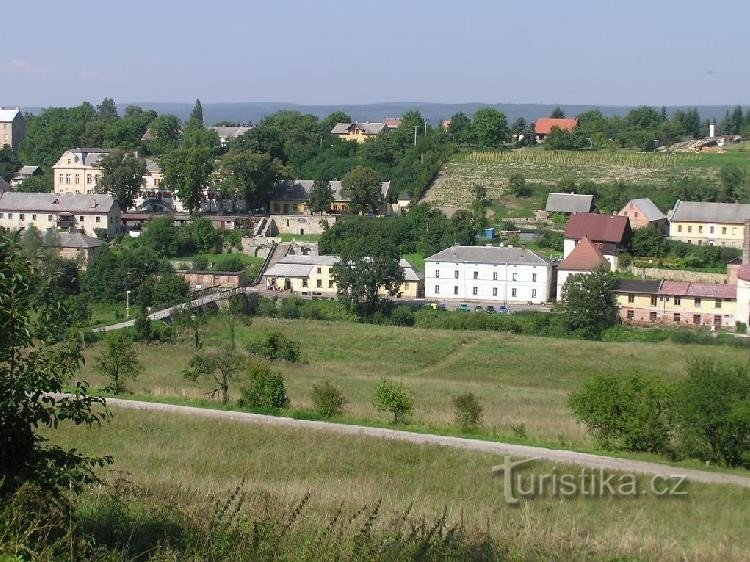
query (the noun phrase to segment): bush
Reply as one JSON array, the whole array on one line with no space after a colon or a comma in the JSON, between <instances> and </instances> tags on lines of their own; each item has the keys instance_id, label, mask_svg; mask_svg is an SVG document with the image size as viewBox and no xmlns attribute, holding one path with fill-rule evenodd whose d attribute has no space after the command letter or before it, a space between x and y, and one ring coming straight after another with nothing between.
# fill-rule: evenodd
<instances>
[{"instance_id":1,"label":"bush","mask_svg":"<svg viewBox=\"0 0 750 562\"><path fill-rule=\"evenodd\" d=\"M577 419L585 425L599 443L606 448L617 447L630 451L665 452L668 448L670 440L671 414L670 416L671 396L669 389L659 380L638 374L633 374L628 376L600 375L593 377L579 390L571 394L569 403Z\"/></svg>"},{"instance_id":2,"label":"bush","mask_svg":"<svg viewBox=\"0 0 750 562\"><path fill-rule=\"evenodd\" d=\"M739 321L736 321L736 332L741 334L745 334L747 331L747 324L743 322Z\"/></svg>"},{"instance_id":3,"label":"bush","mask_svg":"<svg viewBox=\"0 0 750 562\"><path fill-rule=\"evenodd\" d=\"M277 410L287 407L289 403L284 380L281 374L272 371L266 363L253 363L248 369L249 386L242 388L239 405L244 408Z\"/></svg>"},{"instance_id":4,"label":"bush","mask_svg":"<svg viewBox=\"0 0 750 562\"><path fill-rule=\"evenodd\" d=\"M259 341L253 341L247 345L248 352L252 354L261 356L271 360L277 360L282 359L291 362L299 362L301 355L300 347L299 343L287 337L282 332L274 331L267 334Z\"/></svg>"},{"instance_id":5,"label":"bush","mask_svg":"<svg viewBox=\"0 0 750 562\"><path fill-rule=\"evenodd\" d=\"M322 385L313 385L312 398L316 412L322 417L327 419L341 415L344 407L347 401L339 389L326 380Z\"/></svg>"},{"instance_id":6,"label":"bush","mask_svg":"<svg viewBox=\"0 0 750 562\"><path fill-rule=\"evenodd\" d=\"M241 271L245 268L244 260L237 254L216 255L212 260L213 264L213 269L218 271L233 272Z\"/></svg>"},{"instance_id":7,"label":"bush","mask_svg":"<svg viewBox=\"0 0 750 562\"><path fill-rule=\"evenodd\" d=\"M397 383L383 378L381 383L377 386L373 399L373 404L378 411L384 411L391 412L394 417L394 423L398 423L403 422L405 417L413 412L413 400L410 394L402 383Z\"/></svg>"},{"instance_id":8,"label":"bush","mask_svg":"<svg viewBox=\"0 0 750 562\"><path fill-rule=\"evenodd\" d=\"M278 313L278 308L276 299L267 298L261 295L258 298L256 313L258 316L267 317L276 317Z\"/></svg>"},{"instance_id":9,"label":"bush","mask_svg":"<svg viewBox=\"0 0 750 562\"><path fill-rule=\"evenodd\" d=\"M205 271L208 267L208 257L200 255L192 258L192 267L194 270Z\"/></svg>"},{"instance_id":10,"label":"bush","mask_svg":"<svg viewBox=\"0 0 750 562\"><path fill-rule=\"evenodd\" d=\"M509 184L510 190L513 195L517 197L527 197L531 195L532 191L531 187L527 185L525 177L519 173L513 173L509 178Z\"/></svg>"},{"instance_id":11,"label":"bush","mask_svg":"<svg viewBox=\"0 0 750 562\"><path fill-rule=\"evenodd\" d=\"M476 396L472 393L466 393L455 396L453 400L456 422L462 430L468 430L477 428L481 423L483 409Z\"/></svg>"},{"instance_id":12,"label":"bush","mask_svg":"<svg viewBox=\"0 0 750 562\"><path fill-rule=\"evenodd\" d=\"M391 312L390 319L390 324L397 326L413 326L415 322L414 310L407 305L399 305Z\"/></svg>"}]
</instances>

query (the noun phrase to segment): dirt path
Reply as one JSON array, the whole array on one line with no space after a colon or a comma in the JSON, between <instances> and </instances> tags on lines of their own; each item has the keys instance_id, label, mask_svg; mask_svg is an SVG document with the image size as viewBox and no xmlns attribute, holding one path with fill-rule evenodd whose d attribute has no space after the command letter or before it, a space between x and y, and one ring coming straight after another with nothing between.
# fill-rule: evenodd
<instances>
[{"instance_id":1,"label":"dirt path","mask_svg":"<svg viewBox=\"0 0 750 562\"><path fill-rule=\"evenodd\" d=\"M730 484L750 488L750 477L718 472L711 472L674 467L655 463L610 457L563 450L557 450L539 447L509 444L471 439L418 433L390 429L312 421L232 411L227 411L112 398L107 398L107 404L114 407L162 412L266 425L326 431L349 435L399 440L418 444L435 445L478 451L500 455L510 455L596 468L653 475L686 476L689 481L716 484Z\"/></svg>"}]
</instances>

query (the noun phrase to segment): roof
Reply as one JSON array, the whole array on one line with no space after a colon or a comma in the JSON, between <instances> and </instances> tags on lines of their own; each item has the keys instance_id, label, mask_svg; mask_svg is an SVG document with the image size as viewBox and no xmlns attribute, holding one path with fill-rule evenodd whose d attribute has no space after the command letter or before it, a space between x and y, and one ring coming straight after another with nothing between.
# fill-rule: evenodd
<instances>
[{"instance_id":1,"label":"roof","mask_svg":"<svg viewBox=\"0 0 750 562\"><path fill-rule=\"evenodd\" d=\"M637 199L633 199L627 203L625 207L621 210L620 214L624 213L627 207L631 205L635 206L650 222L654 222L666 219L666 217L654 203L648 198L641 198Z\"/></svg>"},{"instance_id":2,"label":"roof","mask_svg":"<svg viewBox=\"0 0 750 562\"><path fill-rule=\"evenodd\" d=\"M79 159L82 164L86 166L96 166L104 156L111 152L111 149L101 148L74 148L69 150L65 151L58 162L62 161L66 154L70 153Z\"/></svg>"},{"instance_id":3,"label":"roof","mask_svg":"<svg viewBox=\"0 0 750 562\"><path fill-rule=\"evenodd\" d=\"M658 292L660 295L679 296L687 296L728 299L736 299L737 289L736 285L712 283L697 283L665 280L661 282L661 286Z\"/></svg>"},{"instance_id":4,"label":"roof","mask_svg":"<svg viewBox=\"0 0 750 562\"><path fill-rule=\"evenodd\" d=\"M271 197L272 200L305 201L308 199L315 180L294 180L292 181L282 181L277 184ZM337 180L329 181L329 187L333 192L335 201L348 201L351 199L344 194L342 182ZM381 182L381 194L385 199L390 188L390 182Z\"/></svg>"},{"instance_id":5,"label":"roof","mask_svg":"<svg viewBox=\"0 0 750 562\"><path fill-rule=\"evenodd\" d=\"M548 196L545 210L549 212L574 213L587 213L591 211L593 202L593 195L578 194L572 193L550 193Z\"/></svg>"},{"instance_id":6,"label":"roof","mask_svg":"<svg viewBox=\"0 0 750 562\"><path fill-rule=\"evenodd\" d=\"M621 279L616 281L615 288L615 292L625 293L648 294L656 294L659 290L661 283L659 280L633 280Z\"/></svg>"},{"instance_id":7,"label":"roof","mask_svg":"<svg viewBox=\"0 0 750 562\"><path fill-rule=\"evenodd\" d=\"M81 249L101 247L106 243L98 239L78 232L69 233L59 232L52 244L44 244L49 246L63 248L83 248Z\"/></svg>"},{"instance_id":8,"label":"roof","mask_svg":"<svg viewBox=\"0 0 750 562\"><path fill-rule=\"evenodd\" d=\"M609 265L609 263L600 251L591 242L587 237L583 237L578 243L571 253L559 264L558 270L579 271L592 271L597 267L603 265Z\"/></svg>"},{"instance_id":9,"label":"roof","mask_svg":"<svg viewBox=\"0 0 750 562\"><path fill-rule=\"evenodd\" d=\"M314 267L322 265L331 266L339 262L340 256L324 255L291 255L283 258L268 268L263 276L276 277L307 277L311 274ZM404 281L418 281L423 278L420 274L408 260L401 258L399 264L404 272Z\"/></svg>"},{"instance_id":10,"label":"roof","mask_svg":"<svg viewBox=\"0 0 750 562\"><path fill-rule=\"evenodd\" d=\"M14 120L16 116L20 113L20 108L16 107L12 108L4 107L0 107L0 122L10 122Z\"/></svg>"},{"instance_id":11,"label":"roof","mask_svg":"<svg viewBox=\"0 0 750 562\"><path fill-rule=\"evenodd\" d=\"M313 265L333 265L341 260L338 256L326 255L294 255L288 255L279 260L277 263Z\"/></svg>"},{"instance_id":12,"label":"roof","mask_svg":"<svg viewBox=\"0 0 750 562\"><path fill-rule=\"evenodd\" d=\"M156 160L150 158L146 158L145 163L146 169L149 174L161 174L161 168Z\"/></svg>"},{"instance_id":13,"label":"roof","mask_svg":"<svg viewBox=\"0 0 750 562\"><path fill-rule=\"evenodd\" d=\"M581 239L585 237L589 238L592 242L608 242L620 244L624 241L630 230L628 217L617 215L606 215L590 213L581 213L577 214L573 214L568 221L564 233L564 238L569 239Z\"/></svg>"},{"instance_id":14,"label":"roof","mask_svg":"<svg viewBox=\"0 0 750 562\"><path fill-rule=\"evenodd\" d=\"M402 118L398 117L399 118L393 117L388 117L384 118L384 123L385 127L390 128L397 128L400 126L402 122Z\"/></svg>"},{"instance_id":15,"label":"roof","mask_svg":"<svg viewBox=\"0 0 750 562\"><path fill-rule=\"evenodd\" d=\"M305 264L283 263L276 263L268 268L264 274L264 276L273 277L308 277L312 271L314 265Z\"/></svg>"},{"instance_id":16,"label":"roof","mask_svg":"<svg viewBox=\"0 0 750 562\"><path fill-rule=\"evenodd\" d=\"M354 123L336 123L331 132L333 134L340 135L349 133L352 128L361 130L366 134L375 135L381 132L386 127L385 123L356 122Z\"/></svg>"},{"instance_id":17,"label":"roof","mask_svg":"<svg viewBox=\"0 0 750 562\"><path fill-rule=\"evenodd\" d=\"M208 127L208 129L215 131L220 138L235 138L242 135L246 133L252 129L252 127L246 126L216 126L214 127Z\"/></svg>"},{"instance_id":18,"label":"roof","mask_svg":"<svg viewBox=\"0 0 750 562\"><path fill-rule=\"evenodd\" d=\"M461 246L455 245L426 258L425 262L442 262L488 264L535 265L545 266L549 264L546 260L534 252L524 248L485 246Z\"/></svg>"},{"instance_id":19,"label":"roof","mask_svg":"<svg viewBox=\"0 0 750 562\"><path fill-rule=\"evenodd\" d=\"M70 194L5 192L0 197L0 210L7 211L71 212L78 213L108 213L116 203L111 195L99 194Z\"/></svg>"},{"instance_id":20,"label":"roof","mask_svg":"<svg viewBox=\"0 0 750 562\"><path fill-rule=\"evenodd\" d=\"M399 264L402 269L404 273L404 281L418 281L423 278L422 274L418 271L416 269L407 259L401 258Z\"/></svg>"},{"instance_id":21,"label":"roof","mask_svg":"<svg viewBox=\"0 0 750 562\"><path fill-rule=\"evenodd\" d=\"M34 174L39 168L39 166L24 165L21 169L16 172L16 177L19 176L30 176Z\"/></svg>"},{"instance_id":22,"label":"roof","mask_svg":"<svg viewBox=\"0 0 750 562\"><path fill-rule=\"evenodd\" d=\"M546 135L551 133L552 129L556 127L563 131L573 131L578 125L578 118L538 118L535 123L535 133L540 134L544 134Z\"/></svg>"},{"instance_id":23,"label":"roof","mask_svg":"<svg viewBox=\"0 0 750 562\"><path fill-rule=\"evenodd\" d=\"M750 204L726 203L696 202L682 201L678 200L675 206L671 219L672 222L704 222L742 224L745 220L750 219Z\"/></svg>"}]
</instances>

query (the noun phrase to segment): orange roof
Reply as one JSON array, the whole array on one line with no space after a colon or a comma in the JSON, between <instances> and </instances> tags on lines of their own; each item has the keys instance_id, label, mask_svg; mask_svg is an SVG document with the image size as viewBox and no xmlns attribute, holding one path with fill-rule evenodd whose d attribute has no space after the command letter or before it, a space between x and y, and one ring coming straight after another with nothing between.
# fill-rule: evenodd
<instances>
[{"instance_id":1,"label":"orange roof","mask_svg":"<svg viewBox=\"0 0 750 562\"><path fill-rule=\"evenodd\" d=\"M591 242L587 237L583 237L578 243L574 249L559 265L558 270L581 271L590 271L601 265L608 264L602 253Z\"/></svg>"},{"instance_id":2,"label":"orange roof","mask_svg":"<svg viewBox=\"0 0 750 562\"><path fill-rule=\"evenodd\" d=\"M535 123L535 132L538 134L544 134L546 135L551 134L553 128L556 127L563 131L573 131L578 125L578 118L539 118Z\"/></svg>"}]
</instances>

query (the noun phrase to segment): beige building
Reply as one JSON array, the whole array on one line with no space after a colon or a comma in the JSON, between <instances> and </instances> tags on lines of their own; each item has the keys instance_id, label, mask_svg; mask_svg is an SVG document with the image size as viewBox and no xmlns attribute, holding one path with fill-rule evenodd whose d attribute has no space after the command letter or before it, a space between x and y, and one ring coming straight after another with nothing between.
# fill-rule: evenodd
<instances>
[{"instance_id":1,"label":"beige building","mask_svg":"<svg viewBox=\"0 0 750 562\"><path fill-rule=\"evenodd\" d=\"M274 215L312 215L308 202L314 184L314 180L295 180L278 182L270 199L270 213ZM333 195L330 213L335 214L348 214L351 198L344 194L343 186L341 181L334 180L329 182L329 188ZM390 188L390 182L381 182L381 194L383 201L387 201ZM382 210L384 215L389 209L389 205L384 204Z\"/></svg>"},{"instance_id":2,"label":"beige building","mask_svg":"<svg viewBox=\"0 0 750 562\"><path fill-rule=\"evenodd\" d=\"M0 148L7 145L14 148L18 146L24 138L26 133L26 120L19 107L0 107Z\"/></svg>"},{"instance_id":3,"label":"beige building","mask_svg":"<svg viewBox=\"0 0 750 562\"><path fill-rule=\"evenodd\" d=\"M357 122L353 123L336 123L330 133L342 140L353 141L361 143L378 135L387 128L385 123Z\"/></svg>"},{"instance_id":4,"label":"beige building","mask_svg":"<svg viewBox=\"0 0 750 562\"><path fill-rule=\"evenodd\" d=\"M649 198L631 199L620 211L619 215L628 217L632 229L638 229L650 226L667 235L669 227L667 218L655 204Z\"/></svg>"},{"instance_id":5,"label":"beige building","mask_svg":"<svg viewBox=\"0 0 750 562\"><path fill-rule=\"evenodd\" d=\"M53 167L54 185L54 193L91 194L95 193L97 184L102 174L99 163L110 151L109 149L97 148L75 148L65 152Z\"/></svg>"},{"instance_id":6,"label":"beige building","mask_svg":"<svg viewBox=\"0 0 750 562\"><path fill-rule=\"evenodd\" d=\"M91 262L95 259L96 255L105 244L105 242L93 237L77 232L72 233L60 232L55 235L53 241L44 244L44 246L55 249L61 257L75 261L80 264L81 269L86 269Z\"/></svg>"},{"instance_id":7,"label":"beige building","mask_svg":"<svg viewBox=\"0 0 750 562\"><path fill-rule=\"evenodd\" d=\"M53 230L81 232L90 236L96 236L96 231L103 228L110 237L120 232L121 213L118 205L111 196L99 194L70 194L5 192L0 197L0 228L7 230L24 230L33 224L42 233Z\"/></svg>"},{"instance_id":8,"label":"beige building","mask_svg":"<svg viewBox=\"0 0 750 562\"><path fill-rule=\"evenodd\" d=\"M691 202L678 200L673 210L670 218L669 237L674 240L699 245L713 245L726 247L741 248L743 242L745 221L750 219L750 204L698 202Z\"/></svg>"}]
</instances>

